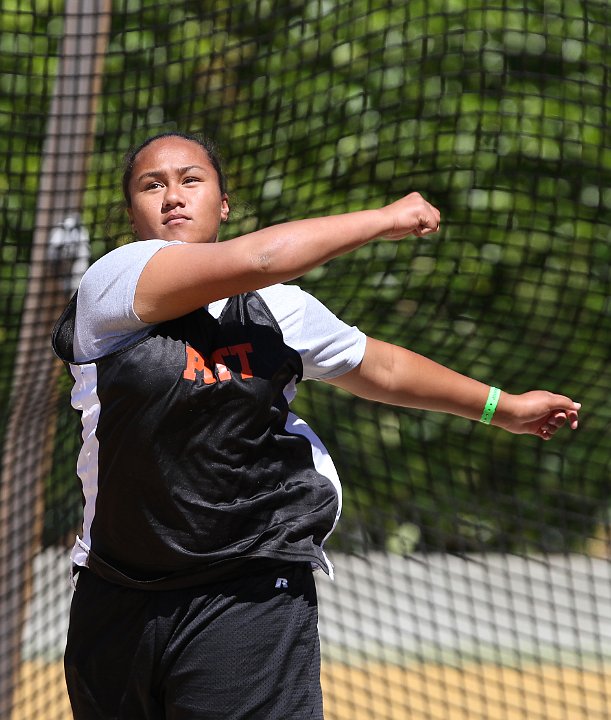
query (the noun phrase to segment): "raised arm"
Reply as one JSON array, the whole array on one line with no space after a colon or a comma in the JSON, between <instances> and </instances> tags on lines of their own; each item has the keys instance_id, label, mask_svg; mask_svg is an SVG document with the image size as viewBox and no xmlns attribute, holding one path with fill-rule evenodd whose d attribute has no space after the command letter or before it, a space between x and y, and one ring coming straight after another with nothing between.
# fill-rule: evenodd
<instances>
[{"instance_id":1,"label":"raised arm","mask_svg":"<svg viewBox=\"0 0 611 720\"><path fill-rule=\"evenodd\" d=\"M489 386L452 370L410 350L368 337L365 354L362 362L357 368L329 382L360 397L389 404L448 413L475 420L480 419L488 397ZM501 392L497 408L491 423L513 433L520 434L532 434L548 441L567 421L571 429L577 429L579 404L567 397L540 390L517 395Z\"/></svg>"},{"instance_id":2,"label":"raised arm","mask_svg":"<svg viewBox=\"0 0 611 720\"><path fill-rule=\"evenodd\" d=\"M183 315L214 300L293 279L331 259L351 251L376 238L396 240L412 235L419 237L438 230L440 220L439 211L417 193L413 193L383 208L290 222L269 227L226 242L187 243L180 245L170 245L154 255L143 270L137 287L134 306L139 317L146 322L159 322Z\"/></svg>"}]
</instances>

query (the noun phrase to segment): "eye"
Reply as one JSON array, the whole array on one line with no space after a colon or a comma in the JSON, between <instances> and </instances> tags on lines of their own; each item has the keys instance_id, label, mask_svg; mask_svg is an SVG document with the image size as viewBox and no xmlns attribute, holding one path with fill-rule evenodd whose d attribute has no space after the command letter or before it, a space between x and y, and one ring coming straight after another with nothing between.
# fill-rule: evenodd
<instances>
[{"instance_id":1,"label":"eye","mask_svg":"<svg viewBox=\"0 0 611 720\"><path fill-rule=\"evenodd\" d=\"M162 183L158 181L153 181L145 185L145 190L153 190L162 187Z\"/></svg>"},{"instance_id":2,"label":"eye","mask_svg":"<svg viewBox=\"0 0 611 720\"><path fill-rule=\"evenodd\" d=\"M187 176L183 181L184 184L188 183L199 182L200 182L200 178L193 176Z\"/></svg>"}]
</instances>

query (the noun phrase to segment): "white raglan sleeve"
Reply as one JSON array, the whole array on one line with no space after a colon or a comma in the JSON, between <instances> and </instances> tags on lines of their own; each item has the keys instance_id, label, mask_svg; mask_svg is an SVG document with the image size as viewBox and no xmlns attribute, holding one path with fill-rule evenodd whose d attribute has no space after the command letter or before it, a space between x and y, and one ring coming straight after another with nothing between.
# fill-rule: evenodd
<instances>
[{"instance_id":1,"label":"white raglan sleeve","mask_svg":"<svg viewBox=\"0 0 611 720\"><path fill-rule=\"evenodd\" d=\"M259 292L272 312L282 330L285 343L299 352L303 363L303 379L327 380L337 377L357 367L363 359L366 342L366 335L355 326L350 326L340 319L323 304L310 294L293 285L274 285Z\"/></svg>"},{"instance_id":2,"label":"white raglan sleeve","mask_svg":"<svg viewBox=\"0 0 611 720\"><path fill-rule=\"evenodd\" d=\"M161 249L175 243L171 243L160 240L135 241L115 249L98 260L85 272L78 289L74 345L75 361L82 362L102 357L146 335L150 326L138 318L133 306L136 288L141 272L151 257Z\"/></svg>"}]
</instances>

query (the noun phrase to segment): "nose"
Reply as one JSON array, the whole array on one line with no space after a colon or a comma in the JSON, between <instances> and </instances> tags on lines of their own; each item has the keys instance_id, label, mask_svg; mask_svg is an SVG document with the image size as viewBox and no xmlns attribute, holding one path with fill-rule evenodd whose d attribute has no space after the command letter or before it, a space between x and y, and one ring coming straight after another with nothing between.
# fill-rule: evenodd
<instances>
[{"instance_id":1,"label":"nose","mask_svg":"<svg viewBox=\"0 0 611 720\"><path fill-rule=\"evenodd\" d=\"M185 203L182 191L182 185L179 183L171 183L166 186L163 198L163 210L171 209L175 207L184 207Z\"/></svg>"}]
</instances>

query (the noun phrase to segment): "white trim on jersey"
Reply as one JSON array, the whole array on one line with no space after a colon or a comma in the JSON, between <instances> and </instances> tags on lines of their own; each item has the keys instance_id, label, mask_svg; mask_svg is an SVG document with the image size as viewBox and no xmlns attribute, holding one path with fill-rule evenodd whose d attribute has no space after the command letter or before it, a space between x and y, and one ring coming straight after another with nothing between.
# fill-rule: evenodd
<instances>
[{"instance_id":1,"label":"white trim on jersey","mask_svg":"<svg viewBox=\"0 0 611 720\"><path fill-rule=\"evenodd\" d=\"M324 544L334 530L341 514L342 508L342 489L338 474L330 455L320 439L309 426L306 422L293 413L289 411L285 428L287 432L304 437L309 442L312 452L313 463L317 472L331 482L337 494L338 502L338 507L335 519L332 527L322 541L320 546L328 566L330 579L334 579L334 568L324 550Z\"/></svg>"},{"instance_id":2,"label":"white trim on jersey","mask_svg":"<svg viewBox=\"0 0 611 720\"><path fill-rule=\"evenodd\" d=\"M71 403L73 408L81 412L82 432L83 444L79 453L77 464L77 473L82 483L82 490L85 502L83 524L83 538L77 538L70 557L73 563L80 566L88 566L89 549L91 545L91 527L95 513L98 490L98 458L99 446L96 434L101 408L97 390L97 368L94 363L80 365L70 365L70 369L75 381L71 394Z\"/></svg>"}]
</instances>

